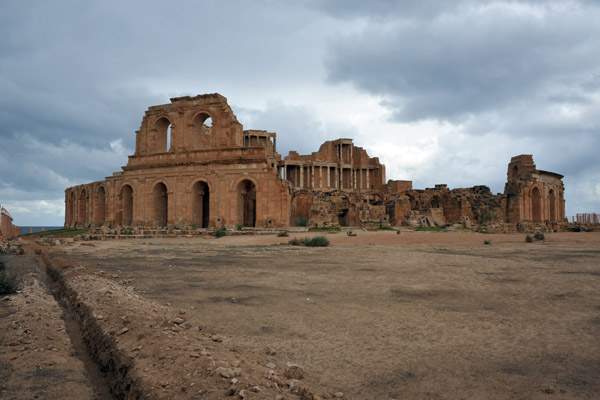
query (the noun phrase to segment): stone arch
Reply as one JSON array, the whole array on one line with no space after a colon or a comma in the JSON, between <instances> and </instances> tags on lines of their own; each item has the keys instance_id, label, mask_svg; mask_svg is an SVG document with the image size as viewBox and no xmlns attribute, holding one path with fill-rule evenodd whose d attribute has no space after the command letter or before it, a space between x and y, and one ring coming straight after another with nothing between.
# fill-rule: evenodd
<instances>
[{"instance_id":1,"label":"stone arch","mask_svg":"<svg viewBox=\"0 0 600 400\"><path fill-rule=\"evenodd\" d=\"M79 227L85 227L87 223L87 204L88 198L87 194L86 189L82 189L79 196L78 219L77 217L78 223Z\"/></svg>"},{"instance_id":2,"label":"stone arch","mask_svg":"<svg viewBox=\"0 0 600 400\"><path fill-rule=\"evenodd\" d=\"M155 124L156 134L154 146L154 152L161 153L170 151L172 143L172 124L170 120L167 116L162 116L157 119Z\"/></svg>"},{"instance_id":3,"label":"stone arch","mask_svg":"<svg viewBox=\"0 0 600 400\"><path fill-rule=\"evenodd\" d=\"M104 225L105 221L106 213L106 192L104 186L99 186L96 191L95 206L95 225L100 226Z\"/></svg>"},{"instance_id":4,"label":"stone arch","mask_svg":"<svg viewBox=\"0 0 600 400\"><path fill-rule=\"evenodd\" d=\"M430 207L433 208L442 208L443 203L441 197L437 195L434 195L430 200Z\"/></svg>"},{"instance_id":5,"label":"stone arch","mask_svg":"<svg viewBox=\"0 0 600 400\"><path fill-rule=\"evenodd\" d=\"M237 187L238 209L238 221L240 221L242 226L251 227L256 227L256 204L257 186L251 179L245 179L238 183Z\"/></svg>"},{"instance_id":6,"label":"stone arch","mask_svg":"<svg viewBox=\"0 0 600 400\"><path fill-rule=\"evenodd\" d=\"M192 187L192 223L200 227L205 228L209 227L210 215L210 189L208 183L203 180L197 180Z\"/></svg>"},{"instance_id":7,"label":"stone arch","mask_svg":"<svg viewBox=\"0 0 600 400\"><path fill-rule=\"evenodd\" d=\"M515 164L512 168L511 175L512 178L516 178L518 174L519 170L518 166L516 165Z\"/></svg>"},{"instance_id":8,"label":"stone arch","mask_svg":"<svg viewBox=\"0 0 600 400\"><path fill-rule=\"evenodd\" d=\"M119 222L124 226L128 226L132 225L133 221L134 202L133 201L133 187L129 184L124 184L121 188L120 192L121 208L120 214L121 214Z\"/></svg>"},{"instance_id":9,"label":"stone arch","mask_svg":"<svg viewBox=\"0 0 600 400\"><path fill-rule=\"evenodd\" d=\"M168 222L168 191L167 187L165 183L160 181L153 185L152 194L152 198L153 226L167 226Z\"/></svg>"},{"instance_id":10,"label":"stone arch","mask_svg":"<svg viewBox=\"0 0 600 400\"><path fill-rule=\"evenodd\" d=\"M212 145L212 127L214 122L211 115L207 112L203 111L196 114L192 119L192 131L191 148L194 150L208 148Z\"/></svg>"},{"instance_id":11,"label":"stone arch","mask_svg":"<svg viewBox=\"0 0 600 400\"><path fill-rule=\"evenodd\" d=\"M532 222L542 222L542 197L540 189L536 186L531 189L531 198Z\"/></svg>"},{"instance_id":12,"label":"stone arch","mask_svg":"<svg viewBox=\"0 0 600 400\"><path fill-rule=\"evenodd\" d=\"M549 189L549 195L550 221L555 222L558 220L557 217L557 203L555 193L553 189Z\"/></svg>"}]
</instances>

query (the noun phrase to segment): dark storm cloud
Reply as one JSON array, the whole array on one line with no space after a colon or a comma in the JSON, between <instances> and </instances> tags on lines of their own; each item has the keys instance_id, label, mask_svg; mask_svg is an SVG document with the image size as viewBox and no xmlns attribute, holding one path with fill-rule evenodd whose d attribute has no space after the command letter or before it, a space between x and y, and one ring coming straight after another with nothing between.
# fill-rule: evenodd
<instances>
[{"instance_id":1,"label":"dark storm cloud","mask_svg":"<svg viewBox=\"0 0 600 400\"><path fill-rule=\"evenodd\" d=\"M599 8L593 7L586 9L574 2L548 2L541 5L512 2L497 2L477 3L463 2L458 5L439 9L433 18L407 19L406 12L398 11L394 20L388 13L385 22L368 23L358 32L339 36L331 43L328 62L329 76L332 82L351 82L361 89L383 97L385 105L394 111L394 118L400 121L436 119L462 123L471 116L491 111L499 111L519 103L524 107L547 108L553 102L545 99L552 97L555 103L561 94L571 90L570 97L579 104L591 102L592 88L585 85L575 89L568 82L573 79L595 81L600 70L600 57L595 49L600 48L600 26L596 22L600 16Z\"/></svg>"}]
</instances>

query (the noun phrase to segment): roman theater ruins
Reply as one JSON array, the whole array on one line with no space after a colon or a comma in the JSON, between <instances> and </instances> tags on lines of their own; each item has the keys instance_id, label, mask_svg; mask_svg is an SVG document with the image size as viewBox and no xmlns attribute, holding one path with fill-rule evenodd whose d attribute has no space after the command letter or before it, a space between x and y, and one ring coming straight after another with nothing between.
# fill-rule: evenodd
<instances>
[{"instance_id":1,"label":"roman theater ruins","mask_svg":"<svg viewBox=\"0 0 600 400\"><path fill-rule=\"evenodd\" d=\"M219 93L175 98L168 104L149 107L136 134L136 150L122 170L103 180L71 187L65 190L65 227L168 227L182 229L253 227L262 228L280 228L296 225L323 227L346 226L373 228L404 225L413 226L429 226L461 223L467 228L473 224L495 226L501 230L515 230L524 224L544 224L551 229L560 229L560 224L565 221L564 188L561 175L536 169L531 155L520 155L512 158L508 166L507 181L503 194L493 194L487 186L453 189L440 185L422 190L412 189L412 181L386 180L385 166L350 139L327 140L316 152L303 156L293 151L283 158L276 152L276 133L258 130L244 130L224 98Z\"/></svg>"}]
</instances>

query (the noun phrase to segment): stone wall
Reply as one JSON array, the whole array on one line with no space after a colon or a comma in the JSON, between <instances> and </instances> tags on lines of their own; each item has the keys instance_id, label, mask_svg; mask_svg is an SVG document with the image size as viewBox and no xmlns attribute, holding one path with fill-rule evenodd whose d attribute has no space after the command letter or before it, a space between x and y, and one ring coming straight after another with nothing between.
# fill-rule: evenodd
<instances>
[{"instance_id":1,"label":"stone wall","mask_svg":"<svg viewBox=\"0 0 600 400\"><path fill-rule=\"evenodd\" d=\"M18 226L13 225L13 219L10 214L5 208L0 205L0 238L11 239L15 238L19 235L20 231Z\"/></svg>"}]
</instances>

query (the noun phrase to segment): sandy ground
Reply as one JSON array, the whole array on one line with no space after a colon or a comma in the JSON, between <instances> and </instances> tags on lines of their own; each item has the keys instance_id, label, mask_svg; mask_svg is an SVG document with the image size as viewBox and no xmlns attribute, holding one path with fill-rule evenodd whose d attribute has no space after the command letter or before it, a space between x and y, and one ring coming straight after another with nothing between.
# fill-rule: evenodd
<instances>
[{"instance_id":1,"label":"sandy ground","mask_svg":"<svg viewBox=\"0 0 600 400\"><path fill-rule=\"evenodd\" d=\"M279 367L291 360L305 366L305 382L322 393L342 391L348 399L600 399L600 233L548 233L544 242L525 243L525 235L488 235L468 233L359 232L354 238L341 233L327 235L333 245L326 248L311 248L286 245L289 239L272 236L229 236L218 239L188 238L79 242L64 247L73 263L80 263L114 274L147 298L185 310L189 321L227 336L243 350L262 355Z\"/></svg>"}]
</instances>

